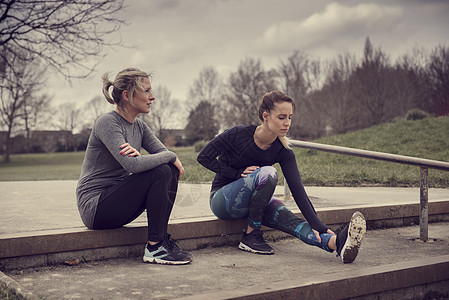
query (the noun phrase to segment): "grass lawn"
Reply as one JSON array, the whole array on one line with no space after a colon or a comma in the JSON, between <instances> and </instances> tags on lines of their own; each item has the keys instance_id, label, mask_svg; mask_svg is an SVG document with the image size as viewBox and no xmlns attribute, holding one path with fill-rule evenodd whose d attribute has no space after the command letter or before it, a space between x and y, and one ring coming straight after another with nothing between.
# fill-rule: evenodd
<instances>
[{"instance_id":1,"label":"grass lawn","mask_svg":"<svg viewBox=\"0 0 449 300\"><path fill-rule=\"evenodd\" d=\"M82 162L84 157L84 152L62 152L58 153L49 153L21 154L11 155L11 163L7 164L0 162L0 181L23 181L46 180L69 180L78 179L80 174Z\"/></svg>"},{"instance_id":2,"label":"grass lawn","mask_svg":"<svg viewBox=\"0 0 449 300\"><path fill-rule=\"evenodd\" d=\"M448 117L430 118L418 121L401 121L384 124L356 132L321 139L314 142L390 153L431 159L449 162L449 116ZM353 186L370 185L393 186L419 186L419 167L403 165L304 149L294 148L303 182L307 185L332 186ZM10 164L0 163L0 181L49 180L77 180L80 173L84 152L68 152L66 153L32 154L24 154L12 155ZM171 149L176 152L185 167L186 173L181 180L191 182L210 182L213 178L213 173L200 166L196 161L197 154L192 147L180 147ZM429 186L449 188L449 172L429 169ZM279 171L280 178L279 182L283 182L279 166L275 166Z\"/></svg>"}]
</instances>

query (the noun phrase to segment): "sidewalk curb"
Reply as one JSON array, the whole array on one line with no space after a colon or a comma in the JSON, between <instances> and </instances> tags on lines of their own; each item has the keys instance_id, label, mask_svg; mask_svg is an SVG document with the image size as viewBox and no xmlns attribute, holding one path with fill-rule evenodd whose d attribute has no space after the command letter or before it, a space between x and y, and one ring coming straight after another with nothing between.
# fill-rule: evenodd
<instances>
[{"instance_id":1,"label":"sidewalk curb","mask_svg":"<svg viewBox=\"0 0 449 300\"><path fill-rule=\"evenodd\" d=\"M408 289L418 286L431 286L445 294L449 292L449 274L447 270L449 266L449 255L436 257L409 261L386 265L365 268L354 272L353 270L336 273L322 274L310 277L304 280L300 279L254 285L249 287L242 287L230 290L224 290L178 298L183 300L234 299L285 299L344 299L371 296L370 299L385 293L384 298L408 298L411 292L416 298L415 291Z\"/></svg>"}]
</instances>

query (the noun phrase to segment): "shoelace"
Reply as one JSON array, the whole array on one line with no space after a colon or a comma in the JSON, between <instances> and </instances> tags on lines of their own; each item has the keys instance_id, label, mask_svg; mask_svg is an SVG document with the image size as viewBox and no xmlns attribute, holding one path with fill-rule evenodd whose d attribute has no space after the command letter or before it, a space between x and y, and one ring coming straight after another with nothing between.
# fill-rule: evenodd
<instances>
[{"instance_id":1,"label":"shoelace","mask_svg":"<svg viewBox=\"0 0 449 300\"><path fill-rule=\"evenodd\" d=\"M263 232L259 230L256 230L252 232L253 235L255 239L256 240L260 242L265 242L264 238L263 237Z\"/></svg>"},{"instance_id":2,"label":"shoelace","mask_svg":"<svg viewBox=\"0 0 449 300\"><path fill-rule=\"evenodd\" d=\"M168 245L170 250L175 249L179 249L178 245L177 245L175 240L171 238L171 235L170 234L166 234L165 241L166 239L167 245Z\"/></svg>"}]
</instances>

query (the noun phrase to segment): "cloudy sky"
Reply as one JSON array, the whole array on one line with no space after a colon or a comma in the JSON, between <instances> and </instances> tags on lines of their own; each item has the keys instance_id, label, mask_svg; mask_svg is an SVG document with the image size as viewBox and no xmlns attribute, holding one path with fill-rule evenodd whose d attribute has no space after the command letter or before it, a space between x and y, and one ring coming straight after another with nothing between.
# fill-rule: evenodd
<instances>
[{"instance_id":1,"label":"cloudy sky","mask_svg":"<svg viewBox=\"0 0 449 300\"><path fill-rule=\"evenodd\" d=\"M239 63L247 57L260 58L266 69L276 67L280 60L284 60L296 50L300 50L312 58L331 59L346 51L361 56L366 37L369 36L374 46L380 47L393 58L409 52L416 46L431 49L440 44L449 45L449 0L316 0L312 1L298 0L161 0L135 1L127 0L128 7L122 13L123 17L129 24L121 28L120 35L127 48L106 49L105 57L100 61L96 72L86 80L74 80L71 85L57 77L51 78L49 86L55 102L77 102L81 106L97 95L101 95L101 75L108 71L114 74L125 67L133 66L154 74L153 86L162 85L167 87L175 98L186 102L189 88L204 66L214 66L225 79L238 68Z\"/></svg>"}]
</instances>

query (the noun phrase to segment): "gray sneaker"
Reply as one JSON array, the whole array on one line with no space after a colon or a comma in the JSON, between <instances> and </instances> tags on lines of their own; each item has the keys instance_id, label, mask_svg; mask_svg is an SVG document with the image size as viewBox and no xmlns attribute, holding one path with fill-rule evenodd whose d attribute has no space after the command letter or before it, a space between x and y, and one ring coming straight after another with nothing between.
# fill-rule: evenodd
<instances>
[{"instance_id":1,"label":"gray sneaker","mask_svg":"<svg viewBox=\"0 0 449 300\"><path fill-rule=\"evenodd\" d=\"M192 259L190 253L181 252L174 248L172 243L167 239L165 239L159 243L155 245L151 245L147 243L144 253L143 260L144 262L162 264L181 265L190 263Z\"/></svg>"},{"instance_id":2,"label":"gray sneaker","mask_svg":"<svg viewBox=\"0 0 449 300\"><path fill-rule=\"evenodd\" d=\"M176 240L172 238L170 234L166 234L164 238L172 248L175 253L179 253L182 255L184 255L189 258L192 259L193 255L189 252L180 248L177 244Z\"/></svg>"},{"instance_id":3,"label":"gray sneaker","mask_svg":"<svg viewBox=\"0 0 449 300\"><path fill-rule=\"evenodd\" d=\"M355 259L358 254L359 249L362 241L366 233L366 222L365 218L362 213L357 211L353 213L353 214L349 223L342 227L337 234L336 244L337 246L337 256L340 256L344 263L352 263Z\"/></svg>"}]
</instances>

